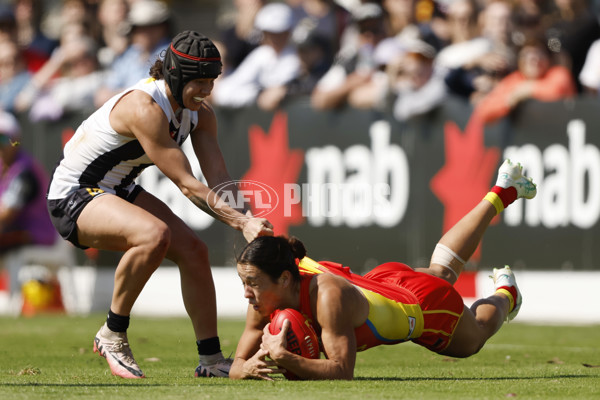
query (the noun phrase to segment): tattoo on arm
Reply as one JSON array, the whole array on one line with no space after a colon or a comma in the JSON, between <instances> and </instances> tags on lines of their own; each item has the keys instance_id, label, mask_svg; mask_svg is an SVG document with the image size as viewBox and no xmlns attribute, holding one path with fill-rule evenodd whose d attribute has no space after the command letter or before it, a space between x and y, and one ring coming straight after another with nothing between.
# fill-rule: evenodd
<instances>
[{"instance_id":1,"label":"tattoo on arm","mask_svg":"<svg viewBox=\"0 0 600 400\"><path fill-rule=\"evenodd\" d=\"M215 210L209 206L207 200L202 198L198 196L193 195L189 197L189 198L192 203L206 213L212 217L228 225L232 222L220 213L215 212Z\"/></svg>"},{"instance_id":2,"label":"tattoo on arm","mask_svg":"<svg viewBox=\"0 0 600 400\"><path fill-rule=\"evenodd\" d=\"M206 200L200 197L193 195L189 197L189 198L192 203L203 211L208 214L212 217L219 220L222 220L222 217L216 213L215 212L208 204Z\"/></svg>"}]
</instances>

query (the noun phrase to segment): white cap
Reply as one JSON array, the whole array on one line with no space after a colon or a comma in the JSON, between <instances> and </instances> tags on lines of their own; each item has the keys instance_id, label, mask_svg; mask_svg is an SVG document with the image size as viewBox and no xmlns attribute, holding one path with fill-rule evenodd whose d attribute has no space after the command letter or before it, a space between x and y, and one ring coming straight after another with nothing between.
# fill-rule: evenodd
<instances>
[{"instance_id":1,"label":"white cap","mask_svg":"<svg viewBox=\"0 0 600 400\"><path fill-rule=\"evenodd\" d=\"M382 40L375 48L373 55L376 64L380 66L389 64L395 57L401 55L405 53L405 49L400 42L397 37L389 37Z\"/></svg>"},{"instance_id":2,"label":"white cap","mask_svg":"<svg viewBox=\"0 0 600 400\"><path fill-rule=\"evenodd\" d=\"M409 39L402 42L407 53L418 54L430 59L434 59L436 55L436 51L434 47L427 43L419 39Z\"/></svg>"},{"instance_id":3,"label":"white cap","mask_svg":"<svg viewBox=\"0 0 600 400\"><path fill-rule=\"evenodd\" d=\"M373 3L361 3L352 9L351 12L352 19L356 22L364 21L364 20L380 18L383 16L383 11L381 7L377 4Z\"/></svg>"},{"instance_id":4,"label":"white cap","mask_svg":"<svg viewBox=\"0 0 600 400\"><path fill-rule=\"evenodd\" d=\"M255 24L256 28L262 31L274 33L279 33L292 30L293 22L292 10L288 5L281 3L271 3L262 7L258 12L255 19Z\"/></svg>"},{"instance_id":5,"label":"white cap","mask_svg":"<svg viewBox=\"0 0 600 400\"><path fill-rule=\"evenodd\" d=\"M7 136L12 139L19 137L20 133L20 126L16 118L10 113L0 110L0 135Z\"/></svg>"},{"instance_id":6,"label":"white cap","mask_svg":"<svg viewBox=\"0 0 600 400\"><path fill-rule=\"evenodd\" d=\"M164 2L156 0L138 0L132 4L131 8L128 15L128 21L131 26L147 26L160 24L167 21L170 17L170 12L167 6Z\"/></svg>"}]
</instances>

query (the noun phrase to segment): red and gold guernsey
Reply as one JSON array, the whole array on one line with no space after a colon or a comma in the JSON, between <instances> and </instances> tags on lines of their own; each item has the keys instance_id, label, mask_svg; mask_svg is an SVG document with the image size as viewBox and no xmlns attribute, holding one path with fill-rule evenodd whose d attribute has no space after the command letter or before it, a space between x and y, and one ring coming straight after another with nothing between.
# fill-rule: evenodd
<instances>
[{"instance_id":1,"label":"red and gold guernsey","mask_svg":"<svg viewBox=\"0 0 600 400\"><path fill-rule=\"evenodd\" d=\"M363 293L369 304L369 312L365 323L355 329L357 351L363 351L374 346L400 343L411 340L438 353L446 348L450 341L455 327L462 314L464 305L461 297L449 283L441 279L422 272L417 272L405 264L397 263L382 264L363 276L353 273L349 268L337 263L325 261L316 262L305 256L299 263L299 269L302 277L300 295L300 310L310 321L320 337L321 328L313 316L310 307L309 285L315 274L331 273L345 278Z\"/></svg>"}]
</instances>

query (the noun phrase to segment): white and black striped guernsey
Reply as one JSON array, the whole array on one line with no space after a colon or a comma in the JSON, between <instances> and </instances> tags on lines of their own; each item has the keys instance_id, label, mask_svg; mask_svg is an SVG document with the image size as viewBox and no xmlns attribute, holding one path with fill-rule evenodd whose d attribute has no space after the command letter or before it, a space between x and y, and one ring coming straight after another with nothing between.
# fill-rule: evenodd
<instances>
[{"instance_id":1,"label":"white and black striped guernsey","mask_svg":"<svg viewBox=\"0 0 600 400\"><path fill-rule=\"evenodd\" d=\"M198 113L184 108L181 117L181 122L178 121L167 98L164 80L156 80L148 77L109 100L80 125L72 139L65 146L62 159L55 170L48 193L48 199L62 199L78 188L97 188L124 197L133 190L137 176L148 166L153 165L137 139L121 135L112 128L109 121L109 114L119 99L131 90L140 90L149 94L162 109L169 121L171 137L181 146L198 123Z\"/></svg>"}]
</instances>

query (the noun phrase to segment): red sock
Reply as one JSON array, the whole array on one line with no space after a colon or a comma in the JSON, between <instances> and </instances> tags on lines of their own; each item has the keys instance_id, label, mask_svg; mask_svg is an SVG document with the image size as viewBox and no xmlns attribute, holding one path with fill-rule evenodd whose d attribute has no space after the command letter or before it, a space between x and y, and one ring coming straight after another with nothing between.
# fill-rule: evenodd
<instances>
[{"instance_id":1,"label":"red sock","mask_svg":"<svg viewBox=\"0 0 600 400\"><path fill-rule=\"evenodd\" d=\"M512 203L518 198L517 190L514 187L504 188L498 186L494 186L490 191L497 194L501 200L505 208Z\"/></svg>"}]
</instances>

